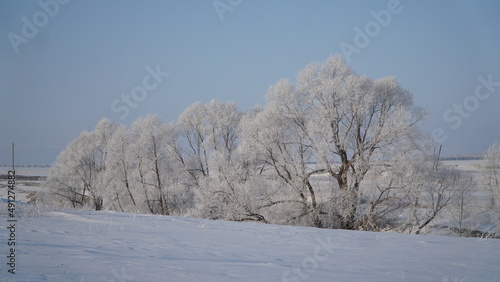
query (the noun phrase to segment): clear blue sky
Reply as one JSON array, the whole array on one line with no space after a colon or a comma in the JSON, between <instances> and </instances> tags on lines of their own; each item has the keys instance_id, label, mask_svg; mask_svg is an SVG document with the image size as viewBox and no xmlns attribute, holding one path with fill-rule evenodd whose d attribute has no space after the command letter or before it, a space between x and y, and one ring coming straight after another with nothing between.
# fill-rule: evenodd
<instances>
[{"instance_id":1,"label":"clear blue sky","mask_svg":"<svg viewBox=\"0 0 500 282\"><path fill-rule=\"evenodd\" d=\"M10 142L16 142L18 162L25 164L52 164L62 148L83 130L92 130L99 119L106 117L113 121L129 125L138 117L157 112L168 122L174 120L189 105L196 101L207 102L213 99L236 102L242 111L264 102L267 88L281 78L294 79L297 72L313 61L323 61L332 54L342 53L342 43L355 46L356 27L363 30L375 20L372 11L388 10L389 1L273 1L261 0L179 1L71 0L68 4L49 5L49 13L36 1L0 0L0 164L8 163ZM440 127L446 136L443 146L445 154L482 153L496 140L500 140L500 87L494 86L490 94L484 86L480 93L490 96L482 100L473 97L481 75L500 83L500 1L419 1L401 0L387 24L372 26L370 42L350 57L349 63L358 73L375 79L388 75L396 75L404 87L413 92L416 102L432 114L422 128L429 133ZM150 90L137 104L124 119L119 118L123 112L112 111L112 102L118 99L117 107L126 105L119 100L122 94L129 95L134 87L143 85L143 80L148 74L147 66L170 74L159 83L152 79L145 79ZM213 3L237 4L219 16ZM464 104L465 99L469 111L459 114L452 106ZM24 42L11 43L12 34L24 37ZM36 26L36 33L29 29L23 18ZM442 115L450 110L446 121ZM40 0L47 4L56 0Z\"/></svg>"}]
</instances>

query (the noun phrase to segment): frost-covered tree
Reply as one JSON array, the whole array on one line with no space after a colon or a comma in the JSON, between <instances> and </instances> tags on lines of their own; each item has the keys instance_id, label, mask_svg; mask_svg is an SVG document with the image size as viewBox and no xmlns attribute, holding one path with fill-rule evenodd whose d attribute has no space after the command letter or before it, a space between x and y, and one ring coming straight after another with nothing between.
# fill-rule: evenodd
<instances>
[{"instance_id":1,"label":"frost-covered tree","mask_svg":"<svg viewBox=\"0 0 500 282\"><path fill-rule=\"evenodd\" d=\"M441 214L445 208L449 207L457 197L460 197L460 192L466 190L470 184L470 177L459 171L436 163L435 159L419 158L408 161L408 165L404 166L404 174L401 175L405 184L402 187L403 198L407 206L403 215L407 222L403 229L408 232L418 234Z\"/></svg>"},{"instance_id":2,"label":"frost-covered tree","mask_svg":"<svg viewBox=\"0 0 500 282\"><path fill-rule=\"evenodd\" d=\"M205 105L197 102L187 108L180 116L176 125L178 130L177 134L179 139L177 145L182 147L183 159L185 162L189 162L189 169L204 176L210 176L210 159L211 155L216 153L222 155L229 160L233 151L236 149L238 136L237 132L241 114L234 103L225 103L214 100Z\"/></svg>"},{"instance_id":3,"label":"frost-covered tree","mask_svg":"<svg viewBox=\"0 0 500 282\"><path fill-rule=\"evenodd\" d=\"M133 152L131 153L135 159L135 176L138 180L138 184L141 188L145 203L151 213L167 215L170 214L168 187L171 183L173 172L169 164L168 155L166 151L167 126L163 120L157 115L149 115L143 118L140 118L131 126L132 144L130 148Z\"/></svg>"},{"instance_id":4,"label":"frost-covered tree","mask_svg":"<svg viewBox=\"0 0 500 282\"><path fill-rule=\"evenodd\" d=\"M109 185L113 179L108 177L107 171L110 169L109 162L110 152L110 143L116 130L118 125L113 123L105 118L98 122L91 137L94 139L94 147L89 148L94 151L94 156L88 158L92 163L93 160L94 166L96 183L94 188L95 192L91 189L90 191L94 200L96 210L104 209L104 203L108 204L110 199L109 194Z\"/></svg>"},{"instance_id":5,"label":"frost-covered tree","mask_svg":"<svg viewBox=\"0 0 500 282\"><path fill-rule=\"evenodd\" d=\"M357 74L337 55L329 58L324 62L309 65L298 74L296 88L287 80L280 81L271 87L267 96L267 106L246 126L245 141L249 147L257 151L266 167L270 167L282 182L281 186L296 192L287 194L287 198L276 199L270 202L296 202L303 206L303 214L312 214L317 226L322 226L317 215L323 213L318 208L317 189L312 184L311 177L325 174L329 176L331 189L337 189L339 193L332 193L336 198L329 199L335 206L334 216L339 217L341 228L352 229L357 227L357 210L359 203L359 187L365 176L376 161L383 161L385 151L392 151L416 138L418 134L417 124L425 115L424 111L413 103L412 95L400 85L394 77L386 77L375 81Z\"/></svg>"},{"instance_id":6,"label":"frost-covered tree","mask_svg":"<svg viewBox=\"0 0 500 282\"><path fill-rule=\"evenodd\" d=\"M252 116L246 117L242 123L243 132L242 136L243 140L242 148L260 168L261 177L268 178L268 184L262 196L263 200L261 210L274 210L274 212L268 211L269 217L273 218L273 222L281 222L291 224L303 222L303 218L309 218L316 226L321 227L317 198L311 182L311 176L319 171L307 164L312 161L312 150L308 139L296 124L305 124L307 114L300 103L295 101L301 98L288 81L283 80L270 87L267 97L268 103L264 110ZM269 175L276 176L270 179ZM285 216L289 218L279 219Z\"/></svg>"},{"instance_id":7,"label":"frost-covered tree","mask_svg":"<svg viewBox=\"0 0 500 282\"><path fill-rule=\"evenodd\" d=\"M452 204L451 216L456 225L460 237L468 235L469 231L467 230L470 224L467 224L467 220L472 216L472 213L475 208L475 199L473 196L473 184L474 184L472 176L464 175L462 181L456 187Z\"/></svg>"},{"instance_id":8,"label":"frost-covered tree","mask_svg":"<svg viewBox=\"0 0 500 282\"><path fill-rule=\"evenodd\" d=\"M242 201L242 186L244 182L244 174L241 170L244 160L236 152L239 141L238 137L240 120L242 115L234 103L225 103L213 100L205 105L198 102L188 107L180 116L177 122L170 125L175 134L170 134L171 138L168 142L168 149L172 157L177 162L177 166L186 177L185 184L197 194L197 206L200 212L205 216L218 219L240 219L244 209Z\"/></svg>"},{"instance_id":9,"label":"frost-covered tree","mask_svg":"<svg viewBox=\"0 0 500 282\"><path fill-rule=\"evenodd\" d=\"M136 211L140 210L138 199L139 197L133 177L133 173L135 162L133 152L131 149L132 143L130 132L123 126L118 126L113 135L112 139L109 143L107 172L107 176L110 180L109 189L109 196L111 204L113 205L115 210L124 211Z\"/></svg>"},{"instance_id":10,"label":"frost-covered tree","mask_svg":"<svg viewBox=\"0 0 500 282\"><path fill-rule=\"evenodd\" d=\"M50 170L47 183L53 193L70 201L74 207L89 204L93 205L96 210L103 209L104 201L107 196L107 189L111 180L106 175L107 166L109 143L116 128L116 126L106 119L101 119L93 132L83 132L74 140L69 145L58 157L55 166Z\"/></svg>"},{"instance_id":11,"label":"frost-covered tree","mask_svg":"<svg viewBox=\"0 0 500 282\"><path fill-rule=\"evenodd\" d=\"M407 207L407 203L404 198L403 190L408 183L406 175L408 171L408 162L414 159L413 150L408 150L390 158L391 162L383 164L377 165L367 174L367 183L361 187L362 198L360 206L363 214L360 228L364 230L368 230L393 229L399 222L403 208Z\"/></svg>"},{"instance_id":12,"label":"frost-covered tree","mask_svg":"<svg viewBox=\"0 0 500 282\"><path fill-rule=\"evenodd\" d=\"M75 161L76 158L70 148L76 145L77 141L73 140L59 155L54 166L49 171L47 179L44 184L48 188L50 195L43 197L37 197L46 201L54 201L63 206L67 205L69 203L73 208L82 207L87 202L87 198L85 194L85 185L77 173L78 165Z\"/></svg>"}]
</instances>

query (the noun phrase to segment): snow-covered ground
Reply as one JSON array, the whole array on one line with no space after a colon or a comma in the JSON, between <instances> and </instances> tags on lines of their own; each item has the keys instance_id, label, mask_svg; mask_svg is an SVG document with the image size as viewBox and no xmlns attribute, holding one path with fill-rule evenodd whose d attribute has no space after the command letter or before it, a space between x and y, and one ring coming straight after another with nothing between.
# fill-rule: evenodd
<instances>
[{"instance_id":1,"label":"snow-covered ground","mask_svg":"<svg viewBox=\"0 0 500 282\"><path fill-rule=\"evenodd\" d=\"M0 230L0 281L500 281L500 240L492 239L464 238L334 230L249 223L227 222L152 215L139 215L110 212L66 211L38 212L32 206L19 203L16 227L16 275L9 273L8 258L10 251L7 242L10 234L8 229L5 180L0 182ZM29 193L42 189L35 185L41 181L29 179L18 181L16 199L25 202ZM445 163L470 172L477 172L478 166L477 162L457 161L449 161ZM16 175L46 176L48 169L38 169L26 171L19 169Z\"/></svg>"},{"instance_id":2,"label":"snow-covered ground","mask_svg":"<svg viewBox=\"0 0 500 282\"><path fill-rule=\"evenodd\" d=\"M6 268L7 238L5 205L0 205L2 209L1 227L2 281L500 281L500 240L413 235L321 229L248 223L229 222L151 215L137 215L111 212L63 211L19 216L16 234L16 275L9 274Z\"/></svg>"}]
</instances>

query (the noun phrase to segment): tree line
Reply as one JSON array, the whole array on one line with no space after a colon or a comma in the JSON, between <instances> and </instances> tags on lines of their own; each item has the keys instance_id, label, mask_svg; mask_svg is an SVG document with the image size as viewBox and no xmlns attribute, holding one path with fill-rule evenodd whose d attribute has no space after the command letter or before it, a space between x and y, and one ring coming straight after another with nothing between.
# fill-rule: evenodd
<instances>
[{"instance_id":1,"label":"tree line","mask_svg":"<svg viewBox=\"0 0 500 282\"><path fill-rule=\"evenodd\" d=\"M102 118L92 132L83 132L62 151L50 171L46 183L48 192L38 200L75 208L88 207L125 212L178 215L237 221L250 221L331 228L377 230L381 228L418 233L450 206L459 207L462 194L462 221L474 182L471 176L443 165L437 161L433 142L419 131L418 125L426 117L426 111L414 104L412 94L401 86L394 76L375 80L356 74L337 54L323 62L310 64L298 73L295 85L288 80L281 80L268 89L266 105L241 112L234 103L214 101L204 104L197 102L187 108L174 122L166 123L156 114L137 119L129 128ZM490 192L498 194L497 159L492 157L489 173ZM458 208L453 214L461 215ZM498 205L493 198L492 207Z\"/></svg>"}]
</instances>

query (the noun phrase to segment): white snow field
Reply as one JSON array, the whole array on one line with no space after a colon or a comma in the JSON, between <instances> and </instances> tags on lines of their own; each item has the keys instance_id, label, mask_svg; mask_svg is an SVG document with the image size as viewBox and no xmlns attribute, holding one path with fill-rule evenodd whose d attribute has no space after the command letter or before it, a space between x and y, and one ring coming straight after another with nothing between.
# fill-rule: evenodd
<instances>
[{"instance_id":1,"label":"white snow field","mask_svg":"<svg viewBox=\"0 0 500 282\"><path fill-rule=\"evenodd\" d=\"M1 228L1 265L0 280L5 281L500 281L500 240L484 239L335 230L236 222L228 222L153 215L139 215L111 212L67 211L42 213L32 216L18 216L16 235L16 275L7 272L7 241L5 205L0 205L2 209Z\"/></svg>"}]
</instances>

